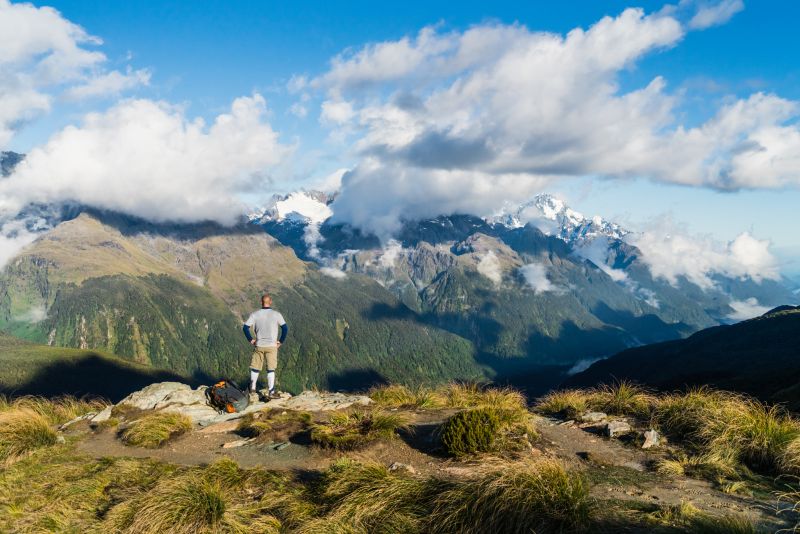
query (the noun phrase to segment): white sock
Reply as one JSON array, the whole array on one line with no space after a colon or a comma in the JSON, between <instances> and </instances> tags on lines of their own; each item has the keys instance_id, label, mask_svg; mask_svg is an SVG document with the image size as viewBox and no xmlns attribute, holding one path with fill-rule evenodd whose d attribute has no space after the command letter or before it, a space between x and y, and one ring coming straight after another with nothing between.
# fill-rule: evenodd
<instances>
[{"instance_id":1,"label":"white sock","mask_svg":"<svg viewBox=\"0 0 800 534\"><path fill-rule=\"evenodd\" d=\"M252 391L256 391L257 380L259 376L259 372L251 369L250 372L251 387L250 388Z\"/></svg>"},{"instance_id":2,"label":"white sock","mask_svg":"<svg viewBox=\"0 0 800 534\"><path fill-rule=\"evenodd\" d=\"M275 385L275 371L272 371L268 370L267 375L268 389L271 393L274 389Z\"/></svg>"}]
</instances>

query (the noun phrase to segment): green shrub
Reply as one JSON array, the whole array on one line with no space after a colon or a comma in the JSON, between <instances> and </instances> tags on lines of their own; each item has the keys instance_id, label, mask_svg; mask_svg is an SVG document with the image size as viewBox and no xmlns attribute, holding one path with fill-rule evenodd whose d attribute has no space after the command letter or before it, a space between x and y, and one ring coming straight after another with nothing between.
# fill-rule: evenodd
<instances>
[{"instance_id":1,"label":"green shrub","mask_svg":"<svg viewBox=\"0 0 800 534\"><path fill-rule=\"evenodd\" d=\"M603 385L591 392L589 401L592 408L614 415L624 415L645 418L649 417L656 401L655 397L643 388L631 382L622 380L613 384Z\"/></svg>"},{"instance_id":2,"label":"green shrub","mask_svg":"<svg viewBox=\"0 0 800 534\"><path fill-rule=\"evenodd\" d=\"M379 410L373 411L354 410L342 412L335 412L329 415L329 421L311 425L310 439L319 446L341 450L353 450L364 446L378 439L385 438L393 438L397 431L408 427L408 419L402 414L384 412Z\"/></svg>"},{"instance_id":3,"label":"green shrub","mask_svg":"<svg viewBox=\"0 0 800 534\"><path fill-rule=\"evenodd\" d=\"M441 441L446 451L451 455L459 456L492 451L498 436L502 428L502 423L498 411L492 408L477 408L460 412L452 416L441 427Z\"/></svg>"},{"instance_id":4,"label":"green shrub","mask_svg":"<svg viewBox=\"0 0 800 534\"><path fill-rule=\"evenodd\" d=\"M166 412L150 412L131 422L129 426L122 430L120 434L122 441L128 445L149 448L157 448L168 440L191 430L192 422L190 418L182 414Z\"/></svg>"},{"instance_id":5,"label":"green shrub","mask_svg":"<svg viewBox=\"0 0 800 534\"><path fill-rule=\"evenodd\" d=\"M30 408L18 408L0 413L0 460L8 461L38 448L49 446L57 443L57 435L55 431L50 425L50 421L43 415Z\"/></svg>"}]
</instances>

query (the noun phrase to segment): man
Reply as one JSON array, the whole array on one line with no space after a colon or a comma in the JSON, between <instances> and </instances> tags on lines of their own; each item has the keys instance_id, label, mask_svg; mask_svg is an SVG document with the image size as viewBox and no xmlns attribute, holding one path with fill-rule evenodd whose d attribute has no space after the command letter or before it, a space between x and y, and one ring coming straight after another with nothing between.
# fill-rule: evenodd
<instances>
[{"instance_id":1,"label":"man","mask_svg":"<svg viewBox=\"0 0 800 534\"><path fill-rule=\"evenodd\" d=\"M268 390L268 399L281 398L275 389L275 373L277 366L278 349L285 340L288 332L288 327L281 313L271 308L272 300L268 293L261 296L262 309L252 313L243 326L243 332L249 342L255 347L250 364L250 399L252 403L258 400L256 386L259 375L266 363Z\"/></svg>"}]
</instances>

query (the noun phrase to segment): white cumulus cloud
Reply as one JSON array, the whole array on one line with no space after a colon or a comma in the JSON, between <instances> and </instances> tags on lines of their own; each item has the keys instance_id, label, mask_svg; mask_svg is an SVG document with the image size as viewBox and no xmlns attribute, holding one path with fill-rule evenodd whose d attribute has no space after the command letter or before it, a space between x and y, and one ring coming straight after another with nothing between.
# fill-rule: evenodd
<instances>
[{"instance_id":1,"label":"white cumulus cloud","mask_svg":"<svg viewBox=\"0 0 800 534\"><path fill-rule=\"evenodd\" d=\"M721 243L709 236L693 235L668 220L663 220L653 225L651 229L638 233L629 234L626 239L642 251L641 259L648 267L654 277L663 278L673 285L677 284L680 277L684 277L690 282L704 289L710 289L715 286L713 275L721 275L737 278L749 278L757 282L767 279L776 280L780 278L778 261L770 251L770 242L766 240L759 240L746 231L727 243Z\"/></svg>"},{"instance_id":2,"label":"white cumulus cloud","mask_svg":"<svg viewBox=\"0 0 800 534\"><path fill-rule=\"evenodd\" d=\"M106 71L103 66L107 60L105 54L91 48L103 44L100 39L89 34L79 26L62 17L58 11L49 7L37 7L28 3L11 3L7 0L0 0L0 148L7 144L20 126L49 111L54 98L61 95L71 99L114 94L149 82L149 72L145 70L129 70L124 74L118 71Z\"/></svg>"},{"instance_id":3,"label":"white cumulus cloud","mask_svg":"<svg viewBox=\"0 0 800 534\"><path fill-rule=\"evenodd\" d=\"M730 319L737 321L745 320L762 315L771 309L765 306L760 305L756 298L749 298L743 301L733 300L728 304L734 311L726 317Z\"/></svg>"},{"instance_id":4,"label":"white cumulus cloud","mask_svg":"<svg viewBox=\"0 0 800 534\"><path fill-rule=\"evenodd\" d=\"M308 82L308 86L325 93L320 120L340 137L352 139L359 161L343 179L342 190L334 205L335 218L380 233L394 233L402 219L422 218L459 211L484 215L494 212L506 201L518 201L565 177L591 175L611 179L635 177L719 189L800 187L800 104L765 92L727 100L707 122L691 126L681 123L683 94L668 92L666 79L657 76L637 87L622 88L619 76L649 55L680 44L687 31L723 23L742 7L738 1L707 2L695 1L648 15L642 9L628 9L615 17L604 17L587 29L575 28L564 35L530 30L523 25L479 24L462 32L426 27L413 36L366 45L333 58L330 70Z\"/></svg>"},{"instance_id":5,"label":"white cumulus cloud","mask_svg":"<svg viewBox=\"0 0 800 534\"><path fill-rule=\"evenodd\" d=\"M336 279L343 279L347 277L347 274L343 271L335 268L329 267L320 267L320 273L328 277Z\"/></svg>"},{"instance_id":6,"label":"white cumulus cloud","mask_svg":"<svg viewBox=\"0 0 800 534\"><path fill-rule=\"evenodd\" d=\"M499 260L493 251L489 251L482 256L478 262L477 267L478 272L490 280L496 285L500 285L502 281L502 267Z\"/></svg>"},{"instance_id":7,"label":"white cumulus cloud","mask_svg":"<svg viewBox=\"0 0 800 534\"><path fill-rule=\"evenodd\" d=\"M156 221L193 221L214 220L224 224L233 223L245 210L237 196L265 179L265 173L270 166L278 162L289 149L279 143L278 136L266 120L267 109L263 97L256 95L234 99L229 111L220 115L208 126L202 120L187 117L180 107L148 100L125 100L105 112L88 114L80 126L69 126L51 137L47 143L31 151L10 177L0 182L0 214L11 215L29 203L57 203L69 201L124 213Z\"/></svg>"},{"instance_id":8,"label":"white cumulus cloud","mask_svg":"<svg viewBox=\"0 0 800 534\"><path fill-rule=\"evenodd\" d=\"M561 289L550 281L547 277L546 267L544 265L532 263L522 266L519 270L526 282L536 293L553 292L559 292Z\"/></svg>"}]
</instances>

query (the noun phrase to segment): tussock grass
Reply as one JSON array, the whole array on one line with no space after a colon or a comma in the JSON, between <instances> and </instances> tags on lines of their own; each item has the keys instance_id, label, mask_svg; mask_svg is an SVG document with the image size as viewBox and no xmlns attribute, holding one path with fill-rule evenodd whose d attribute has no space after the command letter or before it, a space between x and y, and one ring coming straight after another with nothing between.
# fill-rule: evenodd
<instances>
[{"instance_id":1,"label":"tussock grass","mask_svg":"<svg viewBox=\"0 0 800 534\"><path fill-rule=\"evenodd\" d=\"M346 458L336 462L328 469L323 478L319 497L325 505L324 516L305 524L298 532L304 533L329 532L389 533L402 534L423 531L436 491L441 484L431 479L425 479L391 472L383 465L373 462L360 463Z\"/></svg>"},{"instance_id":2,"label":"tussock grass","mask_svg":"<svg viewBox=\"0 0 800 534\"><path fill-rule=\"evenodd\" d=\"M240 419L235 432L245 437L258 438L277 437L285 439L296 433L308 429L312 422L312 415L307 412L301 412L289 410L267 410L258 412L247 414Z\"/></svg>"},{"instance_id":3,"label":"tussock grass","mask_svg":"<svg viewBox=\"0 0 800 534\"><path fill-rule=\"evenodd\" d=\"M601 411L609 414L631 416L641 418L648 418L656 402L656 397L645 389L631 382L625 381L620 381L613 384L602 385L597 388L584 390L564 390L551 392L538 400L535 406L536 410L543 414L565 417L572 419L579 419L582 414L588 411Z\"/></svg>"},{"instance_id":4,"label":"tussock grass","mask_svg":"<svg viewBox=\"0 0 800 534\"><path fill-rule=\"evenodd\" d=\"M684 501L678 506L665 506L649 516L652 523L669 527L679 528L681 532L687 532L693 534L756 534L760 532L746 516L729 514L718 516L702 512L690 503Z\"/></svg>"},{"instance_id":5,"label":"tussock grass","mask_svg":"<svg viewBox=\"0 0 800 534\"><path fill-rule=\"evenodd\" d=\"M396 431L408 428L408 419L405 415L398 413L390 413L379 410L369 411L356 409L354 410L331 413L327 422L318 423L311 426L311 431L310 435L312 442L322 447L340 450L354 450L382 438L394 438Z\"/></svg>"},{"instance_id":6,"label":"tussock grass","mask_svg":"<svg viewBox=\"0 0 800 534\"><path fill-rule=\"evenodd\" d=\"M603 385L593 391L589 401L594 408L613 415L625 415L642 418L648 418L657 398L645 389L631 382L623 380L610 385Z\"/></svg>"},{"instance_id":7,"label":"tussock grass","mask_svg":"<svg viewBox=\"0 0 800 534\"><path fill-rule=\"evenodd\" d=\"M35 396L24 396L12 399L2 396L0 400L0 413L22 409L30 410L47 418L51 425L59 425L90 412L99 412L107 406L108 402L102 399L78 398L71 396L63 396L52 399Z\"/></svg>"},{"instance_id":8,"label":"tussock grass","mask_svg":"<svg viewBox=\"0 0 800 534\"><path fill-rule=\"evenodd\" d=\"M406 386L398 384L373 387L368 393L371 399L379 406L387 408L408 408L433 409L445 407L446 402L442 394L435 390L422 387L412 389Z\"/></svg>"},{"instance_id":9,"label":"tussock grass","mask_svg":"<svg viewBox=\"0 0 800 534\"><path fill-rule=\"evenodd\" d=\"M120 432L120 436L123 442L128 445L149 448L157 448L168 440L191 430L192 426L192 420L183 414L164 412L151 412L134 421Z\"/></svg>"},{"instance_id":10,"label":"tussock grass","mask_svg":"<svg viewBox=\"0 0 800 534\"><path fill-rule=\"evenodd\" d=\"M534 407L536 411L549 415L558 416L570 419L577 419L584 413L590 410L590 402L592 394L591 391L570 389L550 392L542 398L538 399Z\"/></svg>"},{"instance_id":11,"label":"tussock grass","mask_svg":"<svg viewBox=\"0 0 800 534\"><path fill-rule=\"evenodd\" d=\"M30 408L21 408L17 407L0 413L0 461L8 462L36 449L53 445L57 442L57 435L48 418Z\"/></svg>"},{"instance_id":12,"label":"tussock grass","mask_svg":"<svg viewBox=\"0 0 800 534\"><path fill-rule=\"evenodd\" d=\"M561 464L553 460L542 460L535 462L511 463L498 468L489 466L477 478L457 483L437 496L430 520L430 531L435 534L457 532L465 534L492 532L510 533L584 531L590 522L591 506L587 485L580 476L567 472Z\"/></svg>"},{"instance_id":13,"label":"tussock grass","mask_svg":"<svg viewBox=\"0 0 800 534\"><path fill-rule=\"evenodd\" d=\"M422 387L412 389L406 386L395 384L376 387L370 390L369 397L379 406L389 408L417 408L424 409L457 408L469 409L488 406L508 410L527 410L527 404L524 396L519 392L511 388L489 387L478 383L468 382L455 382L433 389Z\"/></svg>"}]
</instances>

